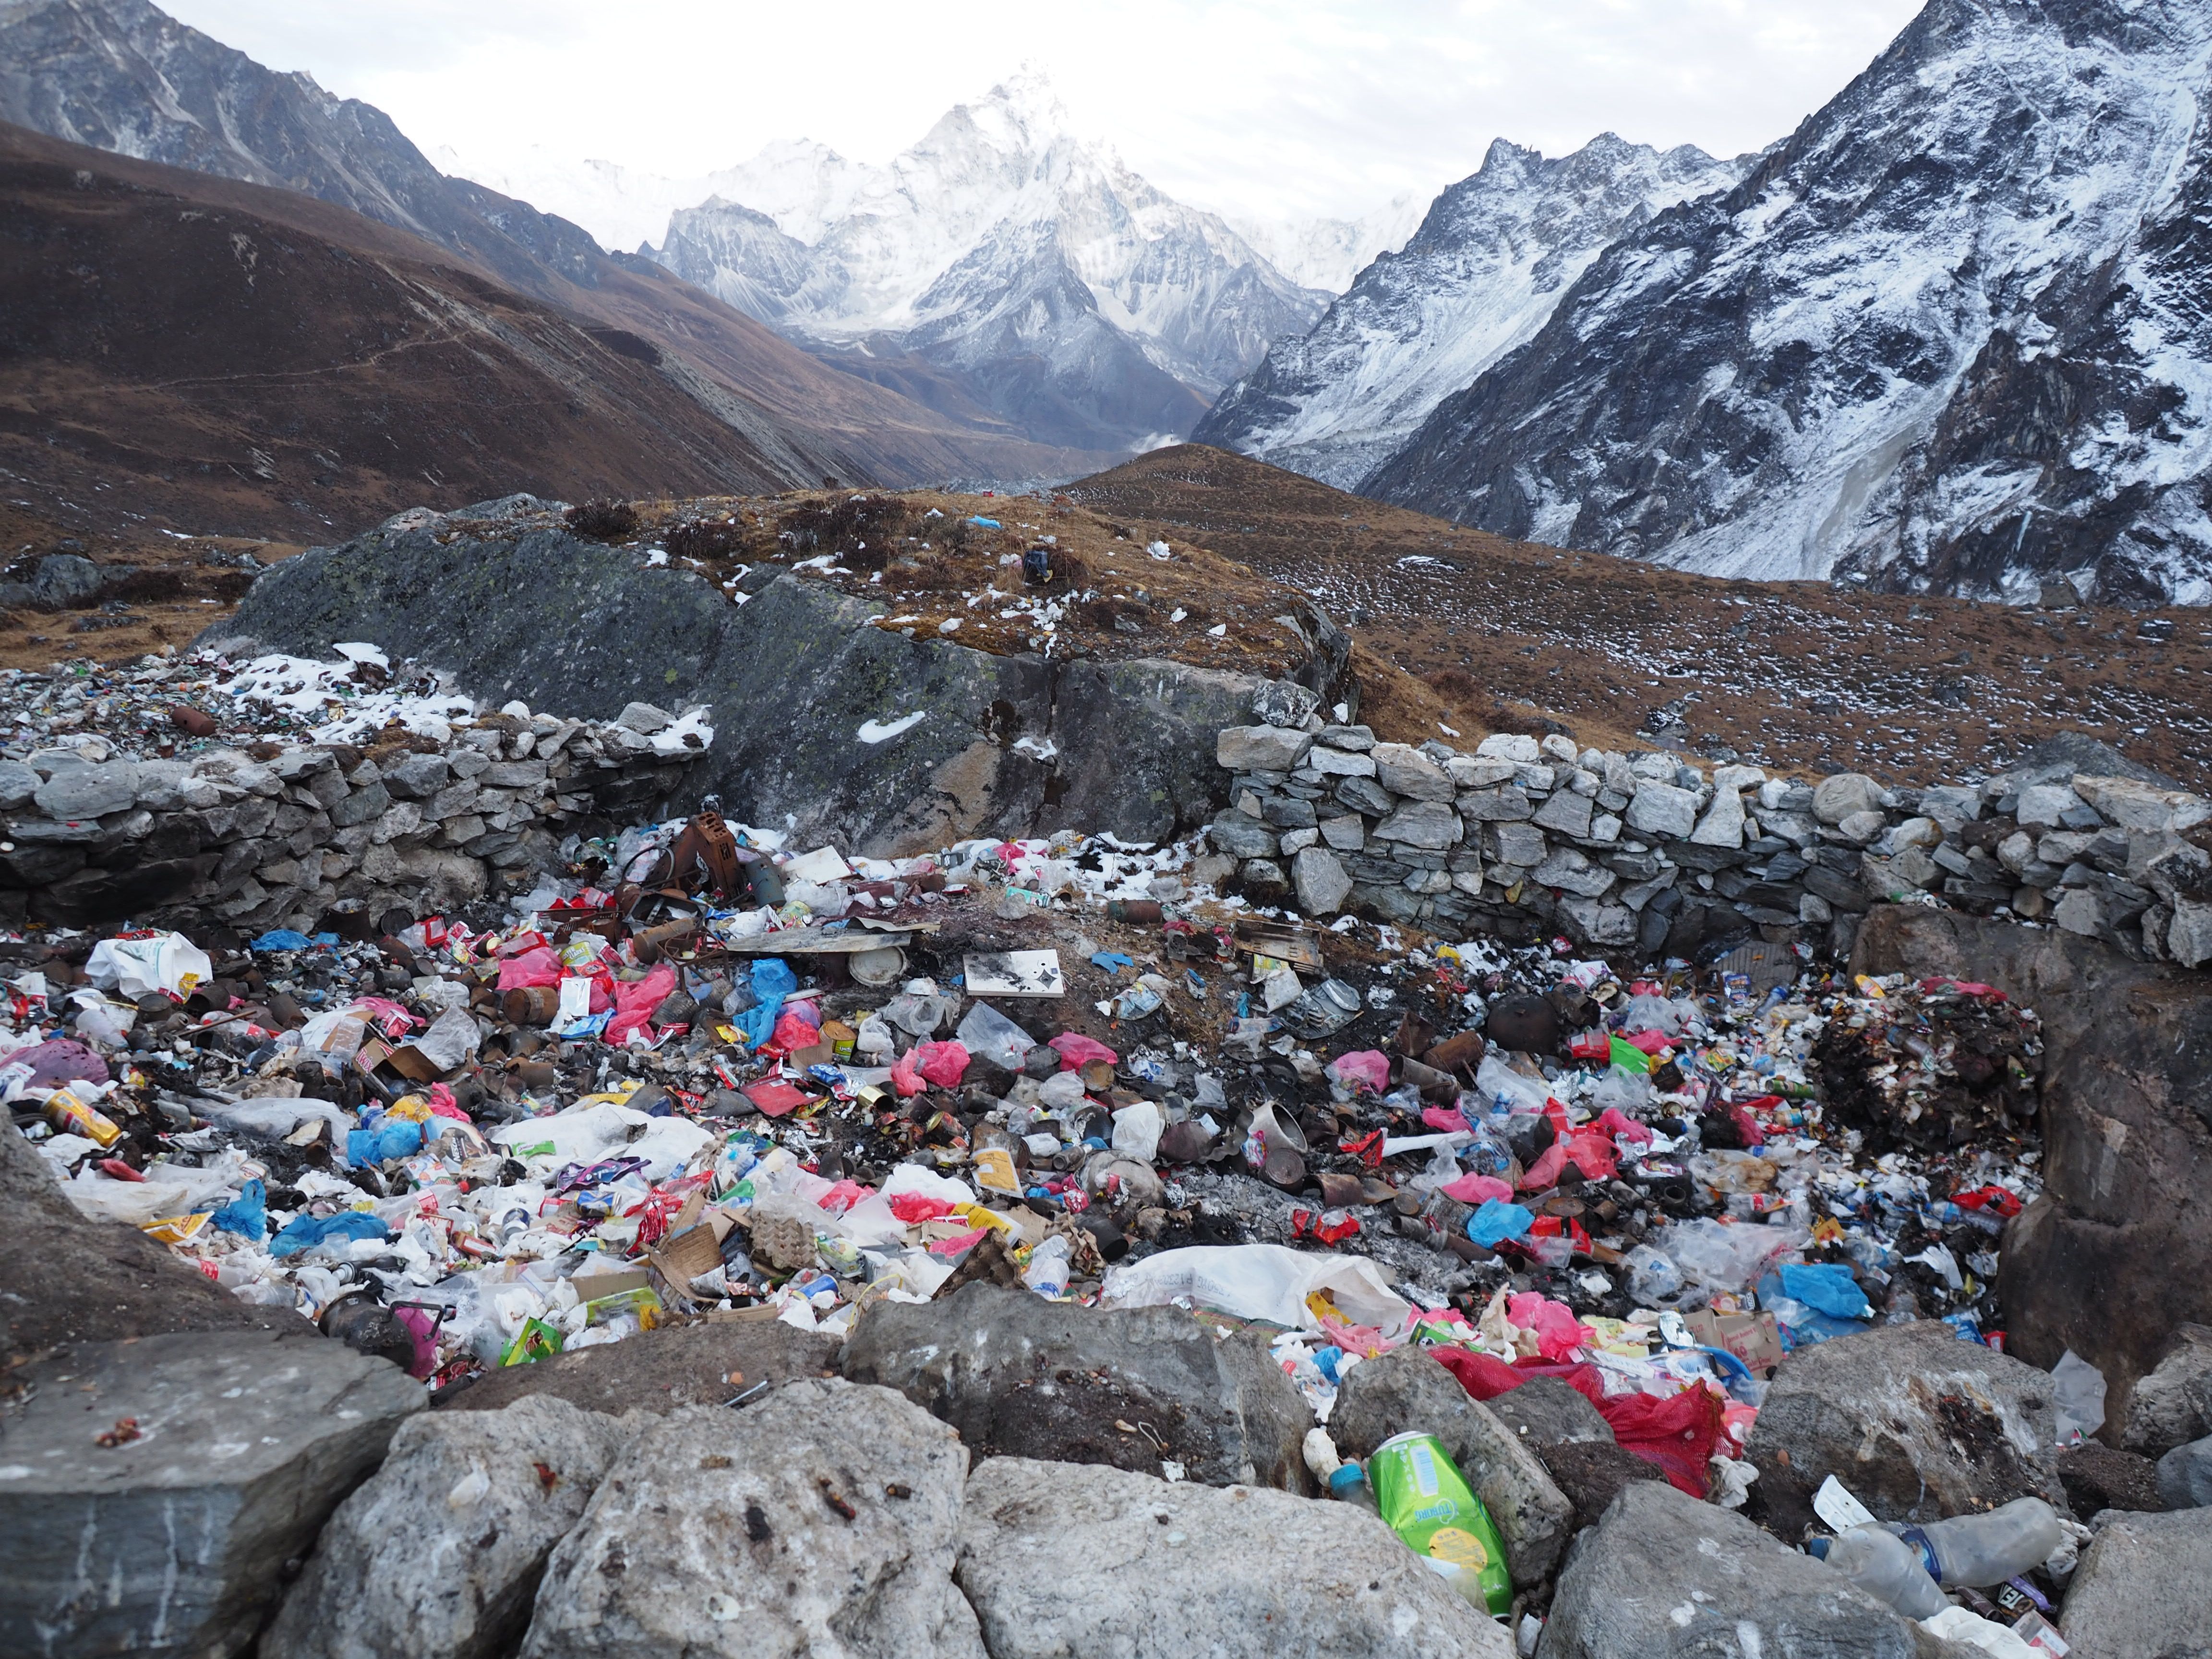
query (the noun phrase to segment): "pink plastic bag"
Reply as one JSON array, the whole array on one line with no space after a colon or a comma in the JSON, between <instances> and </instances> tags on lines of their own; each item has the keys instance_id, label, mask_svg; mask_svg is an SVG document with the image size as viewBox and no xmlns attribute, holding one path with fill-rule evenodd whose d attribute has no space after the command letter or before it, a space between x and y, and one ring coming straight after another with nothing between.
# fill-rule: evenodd
<instances>
[{"instance_id":1,"label":"pink plastic bag","mask_svg":"<svg viewBox=\"0 0 2212 1659\"><path fill-rule=\"evenodd\" d=\"M1595 1328L1581 1323L1565 1304L1553 1301L1534 1292L1522 1292L1509 1297L1505 1315L1514 1326L1536 1332L1539 1352L1544 1358L1556 1361L1568 1358L1578 1347L1595 1344Z\"/></svg>"},{"instance_id":2,"label":"pink plastic bag","mask_svg":"<svg viewBox=\"0 0 2212 1659\"><path fill-rule=\"evenodd\" d=\"M1618 1174L1618 1154L1610 1139L1603 1135L1583 1129L1553 1144L1525 1173L1521 1186L1522 1191L1543 1191L1557 1184L1568 1162L1572 1161L1588 1180L1611 1180Z\"/></svg>"},{"instance_id":3,"label":"pink plastic bag","mask_svg":"<svg viewBox=\"0 0 2212 1659\"><path fill-rule=\"evenodd\" d=\"M916 1066L916 1048L898 1058L890 1070L890 1080L897 1095L903 1099L925 1092L927 1085Z\"/></svg>"},{"instance_id":4,"label":"pink plastic bag","mask_svg":"<svg viewBox=\"0 0 2212 1659\"><path fill-rule=\"evenodd\" d=\"M1471 1128L1462 1111L1457 1107L1447 1108L1431 1106L1423 1108L1421 1116L1424 1125L1431 1129L1446 1133L1465 1132Z\"/></svg>"},{"instance_id":5,"label":"pink plastic bag","mask_svg":"<svg viewBox=\"0 0 2212 1659\"><path fill-rule=\"evenodd\" d=\"M1338 1057L1327 1069L1334 1079L1353 1088L1365 1088L1378 1095L1389 1091L1389 1062L1387 1055L1378 1050L1351 1051Z\"/></svg>"},{"instance_id":6,"label":"pink plastic bag","mask_svg":"<svg viewBox=\"0 0 2212 1659\"><path fill-rule=\"evenodd\" d=\"M1650 1127L1625 1117L1617 1107L1608 1107L1603 1114L1585 1127L1589 1131L1619 1138L1625 1138L1639 1146L1647 1145L1654 1139L1654 1132Z\"/></svg>"},{"instance_id":7,"label":"pink plastic bag","mask_svg":"<svg viewBox=\"0 0 2212 1659\"><path fill-rule=\"evenodd\" d=\"M503 960L500 965L496 988L502 993L515 988L556 986L567 972L565 965L552 950L540 947Z\"/></svg>"},{"instance_id":8,"label":"pink plastic bag","mask_svg":"<svg viewBox=\"0 0 2212 1659\"><path fill-rule=\"evenodd\" d=\"M617 1047L624 1042L631 1032L648 1026L653 1011L677 989L677 975L673 966L665 963L656 967L644 980L628 982L617 981L615 988L615 1012L605 1033L605 1042Z\"/></svg>"},{"instance_id":9,"label":"pink plastic bag","mask_svg":"<svg viewBox=\"0 0 2212 1659\"><path fill-rule=\"evenodd\" d=\"M1094 1060L1103 1060L1110 1066L1118 1062L1116 1052L1097 1040L1079 1033L1064 1032L1051 1040L1048 1045L1061 1055L1063 1070L1074 1070Z\"/></svg>"},{"instance_id":10,"label":"pink plastic bag","mask_svg":"<svg viewBox=\"0 0 2212 1659\"><path fill-rule=\"evenodd\" d=\"M1447 1196L1462 1203L1476 1206L1488 1200L1510 1201L1514 1190L1509 1183L1498 1177L1480 1174L1469 1174L1438 1188Z\"/></svg>"},{"instance_id":11,"label":"pink plastic bag","mask_svg":"<svg viewBox=\"0 0 2212 1659\"><path fill-rule=\"evenodd\" d=\"M939 1088L950 1089L957 1086L969 1062L969 1053L961 1043L949 1042L925 1042L917 1045L911 1056L921 1077Z\"/></svg>"}]
</instances>

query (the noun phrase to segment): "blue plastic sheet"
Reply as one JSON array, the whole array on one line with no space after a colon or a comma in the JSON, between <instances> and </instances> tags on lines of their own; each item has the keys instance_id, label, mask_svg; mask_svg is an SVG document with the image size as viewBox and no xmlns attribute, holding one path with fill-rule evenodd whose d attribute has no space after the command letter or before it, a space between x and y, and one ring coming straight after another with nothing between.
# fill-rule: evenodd
<instances>
[{"instance_id":1,"label":"blue plastic sheet","mask_svg":"<svg viewBox=\"0 0 2212 1659\"><path fill-rule=\"evenodd\" d=\"M215 1212L211 1219L215 1227L258 1242L266 1237L268 1227L264 1181L257 1177L246 1182L239 1198Z\"/></svg>"},{"instance_id":2,"label":"blue plastic sheet","mask_svg":"<svg viewBox=\"0 0 2212 1659\"><path fill-rule=\"evenodd\" d=\"M1474 1243L1493 1249L1498 1243L1523 1237L1534 1224L1534 1213L1526 1207L1506 1200L1486 1200L1467 1222L1467 1235Z\"/></svg>"},{"instance_id":3,"label":"blue plastic sheet","mask_svg":"<svg viewBox=\"0 0 2212 1659\"><path fill-rule=\"evenodd\" d=\"M250 949L256 951L273 952L305 951L310 948L311 941L305 933L291 929L273 929L252 939Z\"/></svg>"},{"instance_id":4,"label":"blue plastic sheet","mask_svg":"<svg viewBox=\"0 0 2212 1659\"><path fill-rule=\"evenodd\" d=\"M270 1245L272 1257L286 1257L334 1240L389 1239L392 1231L373 1213L345 1210L326 1217L301 1216L285 1226Z\"/></svg>"},{"instance_id":5,"label":"blue plastic sheet","mask_svg":"<svg viewBox=\"0 0 2212 1659\"><path fill-rule=\"evenodd\" d=\"M1778 1271L1784 1294L1833 1318L1862 1320L1871 1319L1874 1310L1848 1267L1837 1264L1782 1265Z\"/></svg>"},{"instance_id":6,"label":"blue plastic sheet","mask_svg":"<svg viewBox=\"0 0 2212 1659\"><path fill-rule=\"evenodd\" d=\"M424 1124L393 1119L370 1128L357 1128L349 1132L347 1138L347 1161L350 1167L366 1167L391 1159L409 1158L421 1151L424 1138Z\"/></svg>"},{"instance_id":7,"label":"blue plastic sheet","mask_svg":"<svg viewBox=\"0 0 2212 1659\"><path fill-rule=\"evenodd\" d=\"M786 999L799 988L795 974L781 957L757 958L750 970L751 987L756 1000L755 1006L733 1017L732 1024L744 1036L749 1047L756 1049L769 1039Z\"/></svg>"}]
</instances>

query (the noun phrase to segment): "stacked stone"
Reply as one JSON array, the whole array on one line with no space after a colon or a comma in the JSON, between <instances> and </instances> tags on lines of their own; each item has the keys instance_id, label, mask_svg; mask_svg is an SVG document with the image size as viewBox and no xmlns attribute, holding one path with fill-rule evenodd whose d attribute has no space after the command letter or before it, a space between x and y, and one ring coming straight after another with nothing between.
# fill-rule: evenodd
<instances>
[{"instance_id":1,"label":"stacked stone","mask_svg":"<svg viewBox=\"0 0 2212 1659\"><path fill-rule=\"evenodd\" d=\"M342 744L214 750L190 759L88 763L76 750L43 749L22 763L0 761L0 921L211 921L241 929L312 926L340 901L444 909L528 883L551 863L562 837L578 828L598 831L652 815L678 787L686 760L656 750L652 733L672 723L665 712L635 703L615 723L487 714L432 746L424 738L376 755Z\"/></svg>"},{"instance_id":2,"label":"stacked stone","mask_svg":"<svg viewBox=\"0 0 2212 1659\"><path fill-rule=\"evenodd\" d=\"M1685 955L1706 940L1754 931L1766 939L1847 954L1861 917L1876 902L1933 902L1987 915L1999 910L2108 940L2135 956L2197 966L2212 960L2212 854L2184 834L2212 819L2212 801L2124 779L2081 775L2057 783L1996 779L1977 785L1886 789L1863 774L1836 775L1808 787L1745 764L1701 769L1669 752L1622 754L1579 747L1564 736L1492 735L1467 755L1436 740L1415 746L1379 742L1367 726L1326 723L1306 702L1276 694L1262 698L1261 723L1221 732L1216 757L1231 774L1228 806L1206 830L1212 855L1199 878L1235 882L1256 902L1288 902L1316 917L1353 909L1377 919L1524 941L1559 933L1589 949Z\"/></svg>"}]
</instances>

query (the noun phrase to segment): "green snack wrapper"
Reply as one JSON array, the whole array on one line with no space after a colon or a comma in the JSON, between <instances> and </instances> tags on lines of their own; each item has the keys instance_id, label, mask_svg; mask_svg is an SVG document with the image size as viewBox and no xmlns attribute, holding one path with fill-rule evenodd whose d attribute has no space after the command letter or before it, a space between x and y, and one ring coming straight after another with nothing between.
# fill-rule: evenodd
<instances>
[{"instance_id":1,"label":"green snack wrapper","mask_svg":"<svg viewBox=\"0 0 2212 1659\"><path fill-rule=\"evenodd\" d=\"M1468 1601L1485 1606L1493 1616L1509 1612L1512 1592L1503 1544L1492 1519L1438 1441L1431 1435L1404 1432L1384 1442L1368 1462L1367 1478L1383 1521Z\"/></svg>"}]
</instances>

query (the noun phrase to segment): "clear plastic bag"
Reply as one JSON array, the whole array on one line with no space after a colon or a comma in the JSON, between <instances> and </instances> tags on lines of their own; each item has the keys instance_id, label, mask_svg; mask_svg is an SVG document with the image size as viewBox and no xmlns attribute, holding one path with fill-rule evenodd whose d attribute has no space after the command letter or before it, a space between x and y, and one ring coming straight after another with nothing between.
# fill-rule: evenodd
<instances>
[{"instance_id":1,"label":"clear plastic bag","mask_svg":"<svg viewBox=\"0 0 2212 1659\"><path fill-rule=\"evenodd\" d=\"M955 1036L973 1057L1004 1072L1018 1073L1034 1041L1018 1024L986 1003L978 1000L961 1021Z\"/></svg>"}]
</instances>

